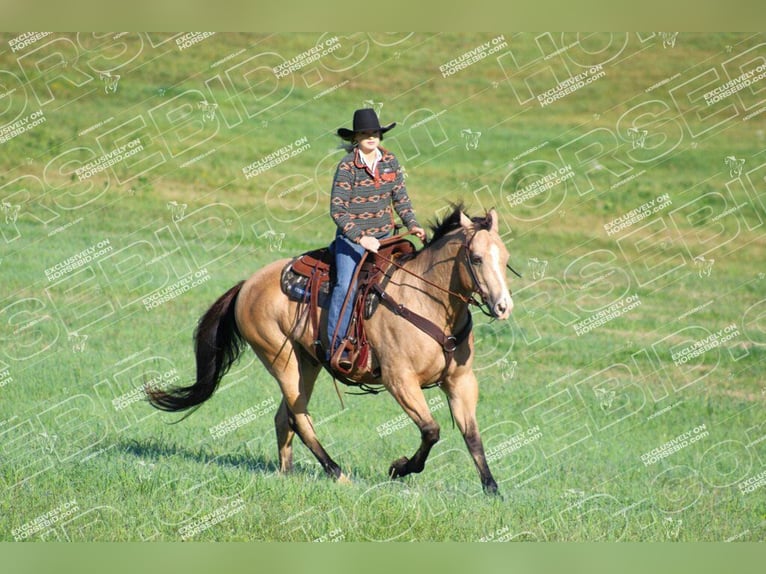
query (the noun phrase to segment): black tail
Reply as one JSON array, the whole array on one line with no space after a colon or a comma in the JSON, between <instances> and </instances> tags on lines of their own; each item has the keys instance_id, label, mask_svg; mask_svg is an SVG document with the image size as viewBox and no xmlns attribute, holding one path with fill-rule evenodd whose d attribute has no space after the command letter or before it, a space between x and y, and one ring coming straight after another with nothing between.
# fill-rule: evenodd
<instances>
[{"instance_id":1,"label":"black tail","mask_svg":"<svg viewBox=\"0 0 766 574\"><path fill-rule=\"evenodd\" d=\"M240 355L242 336L237 328L234 313L234 304L244 281L240 281L217 300L200 319L194 334L196 362L196 381L193 385L168 389L146 389L150 403L158 409L170 412L184 410L199 405L211 397L223 377Z\"/></svg>"}]
</instances>

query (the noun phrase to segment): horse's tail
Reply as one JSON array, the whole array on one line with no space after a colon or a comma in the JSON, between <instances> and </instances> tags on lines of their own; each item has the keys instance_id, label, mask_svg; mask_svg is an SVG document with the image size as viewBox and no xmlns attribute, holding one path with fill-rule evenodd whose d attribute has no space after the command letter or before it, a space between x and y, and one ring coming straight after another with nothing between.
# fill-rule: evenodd
<instances>
[{"instance_id":1,"label":"horse's tail","mask_svg":"<svg viewBox=\"0 0 766 574\"><path fill-rule=\"evenodd\" d=\"M200 319L194 333L196 364L196 382L189 386L166 389L146 389L150 403L158 409L171 412L188 409L199 405L211 397L223 377L240 355L243 339L236 325L234 310L236 299L245 281L241 281L219 298Z\"/></svg>"}]
</instances>

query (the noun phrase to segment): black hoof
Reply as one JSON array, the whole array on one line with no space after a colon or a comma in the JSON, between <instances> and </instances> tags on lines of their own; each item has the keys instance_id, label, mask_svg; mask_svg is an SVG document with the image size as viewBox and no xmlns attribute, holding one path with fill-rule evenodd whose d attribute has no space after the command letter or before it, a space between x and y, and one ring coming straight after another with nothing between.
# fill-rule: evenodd
<instances>
[{"instance_id":1,"label":"black hoof","mask_svg":"<svg viewBox=\"0 0 766 574\"><path fill-rule=\"evenodd\" d=\"M498 487L495 481L490 482L482 485L484 493L488 495L497 496L503 498L498 491Z\"/></svg>"},{"instance_id":2,"label":"black hoof","mask_svg":"<svg viewBox=\"0 0 766 574\"><path fill-rule=\"evenodd\" d=\"M392 463L389 469L389 477L392 479L400 478L409 474L408 466L409 460L407 457L401 457Z\"/></svg>"}]
</instances>

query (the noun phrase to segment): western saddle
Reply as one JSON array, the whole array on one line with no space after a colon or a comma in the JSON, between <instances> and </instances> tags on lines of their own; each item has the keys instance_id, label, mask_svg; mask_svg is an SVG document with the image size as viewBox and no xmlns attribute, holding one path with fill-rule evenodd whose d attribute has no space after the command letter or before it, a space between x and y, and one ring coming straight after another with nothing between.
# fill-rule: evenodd
<instances>
[{"instance_id":1,"label":"western saddle","mask_svg":"<svg viewBox=\"0 0 766 574\"><path fill-rule=\"evenodd\" d=\"M320 307L328 307L334 276L333 254L329 247L309 251L292 260L282 271L281 284L283 292L292 299L308 305L308 312L313 333L315 357L335 376L345 384L361 386L366 382L376 379L380 375L368 344L364 322L372 316L389 277L387 273L396 260L414 254L415 248L411 241L402 236L395 236L382 240L378 253L365 252L353 278L357 286L355 301L344 300L342 311L352 304L352 314L347 333L338 333L337 338L343 341L328 362L320 331ZM340 360L344 353L350 360L350 367Z\"/></svg>"}]
</instances>

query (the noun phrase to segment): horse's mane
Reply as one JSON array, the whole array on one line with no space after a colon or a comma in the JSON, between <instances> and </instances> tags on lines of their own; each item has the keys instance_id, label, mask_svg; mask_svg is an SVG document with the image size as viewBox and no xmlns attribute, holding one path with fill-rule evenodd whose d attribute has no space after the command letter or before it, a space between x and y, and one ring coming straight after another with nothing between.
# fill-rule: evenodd
<instances>
[{"instance_id":1,"label":"horse's mane","mask_svg":"<svg viewBox=\"0 0 766 574\"><path fill-rule=\"evenodd\" d=\"M464 203L461 201L456 203L450 203L453 209L451 213L441 219L437 218L429 225L431 232L431 236L422 248L412 253L405 255L399 260L403 262L413 258L427 249L449 233L461 227L461 213L465 213ZM477 230L487 230L491 228L491 221L490 216L486 215L482 217L469 217Z\"/></svg>"},{"instance_id":2,"label":"horse's mane","mask_svg":"<svg viewBox=\"0 0 766 574\"><path fill-rule=\"evenodd\" d=\"M463 201L451 204L453 208L452 212L441 220L437 218L430 226L432 234L427 246L437 241L450 232L461 227L461 212L465 211ZM491 229L491 221L490 216L486 215L482 217L472 217L470 218L476 230Z\"/></svg>"}]
</instances>

